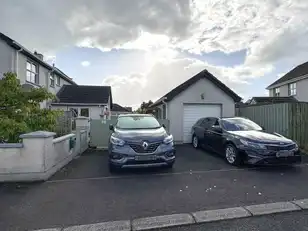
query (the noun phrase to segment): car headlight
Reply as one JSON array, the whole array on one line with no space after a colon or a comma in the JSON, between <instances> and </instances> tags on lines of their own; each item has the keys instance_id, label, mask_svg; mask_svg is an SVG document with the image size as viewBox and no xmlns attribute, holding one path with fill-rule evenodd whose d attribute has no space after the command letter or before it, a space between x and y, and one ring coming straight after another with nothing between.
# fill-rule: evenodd
<instances>
[{"instance_id":1,"label":"car headlight","mask_svg":"<svg viewBox=\"0 0 308 231\"><path fill-rule=\"evenodd\" d=\"M165 137L163 142L166 144L169 144L173 142L173 137L174 136L171 135L167 136L166 139Z\"/></svg>"},{"instance_id":2,"label":"car headlight","mask_svg":"<svg viewBox=\"0 0 308 231\"><path fill-rule=\"evenodd\" d=\"M125 141L121 139L117 138L113 136L111 136L110 139L110 141L113 145L122 146L125 144Z\"/></svg>"},{"instance_id":3,"label":"car headlight","mask_svg":"<svg viewBox=\"0 0 308 231\"><path fill-rule=\"evenodd\" d=\"M252 142L242 139L240 139L240 142L244 145L248 147L251 147L257 149L267 149L265 145L263 144L256 143Z\"/></svg>"}]
</instances>

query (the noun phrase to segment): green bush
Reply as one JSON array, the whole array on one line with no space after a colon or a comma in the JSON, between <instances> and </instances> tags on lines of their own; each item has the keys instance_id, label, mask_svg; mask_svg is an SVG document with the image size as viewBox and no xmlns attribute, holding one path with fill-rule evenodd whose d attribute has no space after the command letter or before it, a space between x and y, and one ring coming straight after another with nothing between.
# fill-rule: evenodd
<instances>
[{"instance_id":1,"label":"green bush","mask_svg":"<svg viewBox=\"0 0 308 231\"><path fill-rule=\"evenodd\" d=\"M21 87L20 82L15 73L6 73L0 81L0 141L3 140L10 143L15 142L19 142L19 136L24 133L41 130L53 131L56 125L58 116L60 116L62 112L58 110L41 109L39 104L46 100L51 100L56 97L44 88L34 88L30 90L25 90Z\"/></svg>"}]
</instances>

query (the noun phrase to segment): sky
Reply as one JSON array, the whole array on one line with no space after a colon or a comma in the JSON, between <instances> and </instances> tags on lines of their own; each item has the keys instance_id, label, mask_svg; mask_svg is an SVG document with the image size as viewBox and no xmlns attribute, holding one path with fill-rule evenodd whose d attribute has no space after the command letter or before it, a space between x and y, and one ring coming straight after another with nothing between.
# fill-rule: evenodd
<instances>
[{"instance_id":1,"label":"sky","mask_svg":"<svg viewBox=\"0 0 308 231\"><path fill-rule=\"evenodd\" d=\"M206 69L246 100L253 96L263 96L268 94L265 88L270 84L296 66L307 61L308 53L308 0L145 0L0 0L0 31L18 42L30 50L43 53L46 61L54 64L81 85L111 85L114 102L124 106L131 106L135 107L145 101L157 99L202 70Z\"/></svg>"}]
</instances>

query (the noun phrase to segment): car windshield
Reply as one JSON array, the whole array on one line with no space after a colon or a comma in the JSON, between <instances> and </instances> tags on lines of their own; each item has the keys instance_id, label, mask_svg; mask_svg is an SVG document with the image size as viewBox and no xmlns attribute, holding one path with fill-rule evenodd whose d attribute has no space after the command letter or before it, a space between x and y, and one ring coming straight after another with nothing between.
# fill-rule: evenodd
<instances>
[{"instance_id":1,"label":"car windshield","mask_svg":"<svg viewBox=\"0 0 308 231\"><path fill-rule=\"evenodd\" d=\"M152 129L161 127L161 126L157 120L154 117L150 116L122 116L124 117L119 117L117 122L116 127L120 129Z\"/></svg>"},{"instance_id":2,"label":"car windshield","mask_svg":"<svg viewBox=\"0 0 308 231\"><path fill-rule=\"evenodd\" d=\"M248 119L240 118L230 118L226 119L222 119L221 122L222 128L228 131L239 131L256 130L262 130L262 126L261 128L259 125Z\"/></svg>"}]
</instances>

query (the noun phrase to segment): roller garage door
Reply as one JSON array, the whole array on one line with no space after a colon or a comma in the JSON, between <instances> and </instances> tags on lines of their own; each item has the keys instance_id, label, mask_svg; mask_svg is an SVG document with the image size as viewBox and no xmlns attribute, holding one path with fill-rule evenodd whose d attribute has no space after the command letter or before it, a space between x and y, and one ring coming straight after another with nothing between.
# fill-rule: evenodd
<instances>
[{"instance_id":1,"label":"roller garage door","mask_svg":"<svg viewBox=\"0 0 308 231\"><path fill-rule=\"evenodd\" d=\"M186 143L191 143L191 129L195 122L199 119L205 117L220 117L221 115L221 105L201 105L203 104L195 105L185 105L184 103L183 122L183 142Z\"/></svg>"}]
</instances>

